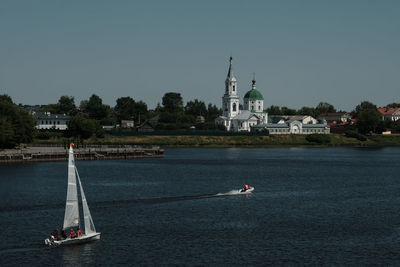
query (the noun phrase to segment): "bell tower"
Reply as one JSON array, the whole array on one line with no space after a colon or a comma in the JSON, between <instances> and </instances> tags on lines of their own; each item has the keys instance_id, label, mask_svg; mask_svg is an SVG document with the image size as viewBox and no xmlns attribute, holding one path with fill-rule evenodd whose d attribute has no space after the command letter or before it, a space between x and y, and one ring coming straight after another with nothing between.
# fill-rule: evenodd
<instances>
[{"instance_id":1,"label":"bell tower","mask_svg":"<svg viewBox=\"0 0 400 267\"><path fill-rule=\"evenodd\" d=\"M226 118L230 119L234 117L239 114L239 98L237 92L237 81L233 73L232 62L232 57L230 57L229 64L229 68L227 76L225 82L225 92L222 98L222 102L223 116L228 117ZM230 125L226 128L230 129Z\"/></svg>"}]
</instances>

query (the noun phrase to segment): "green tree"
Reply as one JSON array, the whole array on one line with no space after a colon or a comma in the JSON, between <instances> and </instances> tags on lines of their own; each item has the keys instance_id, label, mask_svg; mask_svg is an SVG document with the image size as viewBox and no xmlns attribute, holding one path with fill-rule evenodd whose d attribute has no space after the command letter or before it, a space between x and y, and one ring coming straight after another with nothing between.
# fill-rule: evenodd
<instances>
[{"instance_id":1,"label":"green tree","mask_svg":"<svg viewBox=\"0 0 400 267\"><path fill-rule=\"evenodd\" d=\"M378 111L377 112L377 108L373 103L366 101L364 101L360 103L362 104L357 105L355 110L357 122L356 127L360 133L364 134L372 132L376 132L377 128L380 124L380 115Z\"/></svg>"},{"instance_id":2,"label":"green tree","mask_svg":"<svg viewBox=\"0 0 400 267\"><path fill-rule=\"evenodd\" d=\"M295 109L291 109L287 107L282 107L281 110L282 115L296 115L296 111Z\"/></svg>"},{"instance_id":3,"label":"green tree","mask_svg":"<svg viewBox=\"0 0 400 267\"><path fill-rule=\"evenodd\" d=\"M85 111L89 114L89 117L97 120L101 120L105 118L109 115L108 112L110 109L107 108L107 105L105 105L102 103L102 99L98 96L94 94L89 98L89 102L88 100Z\"/></svg>"},{"instance_id":4,"label":"green tree","mask_svg":"<svg viewBox=\"0 0 400 267\"><path fill-rule=\"evenodd\" d=\"M326 102L321 102L316 106L315 111L315 116L319 116L320 114L327 113L332 113L336 112L336 110L333 105L330 104Z\"/></svg>"},{"instance_id":5,"label":"green tree","mask_svg":"<svg viewBox=\"0 0 400 267\"><path fill-rule=\"evenodd\" d=\"M1 116L0 119L0 148L10 148L14 147L17 143L14 136L13 127L12 123L9 118Z\"/></svg>"},{"instance_id":6,"label":"green tree","mask_svg":"<svg viewBox=\"0 0 400 267\"><path fill-rule=\"evenodd\" d=\"M367 101L364 101L362 102L358 105L357 105L355 109L356 117L357 117L360 112L363 111L372 109L373 110L377 110L377 109L376 105L372 103Z\"/></svg>"},{"instance_id":7,"label":"green tree","mask_svg":"<svg viewBox=\"0 0 400 267\"><path fill-rule=\"evenodd\" d=\"M116 102L117 103L114 109L116 113L117 119L118 121L125 120L133 118L133 117L135 113L135 102L132 98L128 96L129 97L122 97L117 99Z\"/></svg>"},{"instance_id":8,"label":"green tree","mask_svg":"<svg viewBox=\"0 0 400 267\"><path fill-rule=\"evenodd\" d=\"M309 116L316 117L316 115L315 108L311 107L307 107L305 106L303 107L297 111L297 114L300 115L307 115Z\"/></svg>"},{"instance_id":9,"label":"green tree","mask_svg":"<svg viewBox=\"0 0 400 267\"><path fill-rule=\"evenodd\" d=\"M13 104L12 98L10 96L3 94L5 95L0 95L0 101L5 103L12 104Z\"/></svg>"},{"instance_id":10,"label":"green tree","mask_svg":"<svg viewBox=\"0 0 400 267\"><path fill-rule=\"evenodd\" d=\"M200 116L198 115L207 116L207 109L205 103L202 101L198 101L200 100L196 99L193 101L188 101L185 107L185 112L187 115L191 115L195 117Z\"/></svg>"},{"instance_id":11,"label":"green tree","mask_svg":"<svg viewBox=\"0 0 400 267\"><path fill-rule=\"evenodd\" d=\"M81 115L76 115L69 120L68 125L68 131L69 135L77 138L86 139L97 133L101 135L102 130L100 124L96 121L85 117Z\"/></svg>"},{"instance_id":12,"label":"green tree","mask_svg":"<svg viewBox=\"0 0 400 267\"><path fill-rule=\"evenodd\" d=\"M148 108L146 103L142 101L137 101L139 102L135 102L135 117L134 115L135 120L139 123L147 118L148 118Z\"/></svg>"},{"instance_id":13,"label":"green tree","mask_svg":"<svg viewBox=\"0 0 400 267\"><path fill-rule=\"evenodd\" d=\"M88 103L88 100L83 100L80 102L79 109L82 111L86 111Z\"/></svg>"},{"instance_id":14,"label":"green tree","mask_svg":"<svg viewBox=\"0 0 400 267\"><path fill-rule=\"evenodd\" d=\"M117 123L116 120L115 110L108 105L104 105L106 114L106 117L103 118L99 121L101 125L115 125Z\"/></svg>"},{"instance_id":15,"label":"green tree","mask_svg":"<svg viewBox=\"0 0 400 267\"><path fill-rule=\"evenodd\" d=\"M170 112L182 112L183 110L183 100L180 93L170 92L164 95L162 99L162 104L164 108L165 111Z\"/></svg>"},{"instance_id":16,"label":"green tree","mask_svg":"<svg viewBox=\"0 0 400 267\"><path fill-rule=\"evenodd\" d=\"M20 143L32 142L35 132L35 120L28 112L14 104L9 96L3 94L0 98L0 148L11 148Z\"/></svg>"},{"instance_id":17,"label":"green tree","mask_svg":"<svg viewBox=\"0 0 400 267\"><path fill-rule=\"evenodd\" d=\"M58 101L58 112L56 113L66 114L72 116L76 114L77 112L77 110L75 104L74 97L63 96L62 95Z\"/></svg>"},{"instance_id":18,"label":"green tree","mask_svg":"<svg viewBox=\"0 0 400 267\"><path fill-rule=\"evenodd\" d=\"M283 115L281 110L279 106L277 106L271 105L270 107L266 109L266 111L268 114L269 115Z\"/></svg>"},{"instance_id":19,"label":"green tree","mask_svg":"<svg viewBox=\"0 0 400 267\"><path fill-rule=\"evenodd\" d=\"M400 107L400 103L390 103L392 104L388 104L387 107L396 108Z\"/></svg>"},{"instance_id":20,"label":"green tree","mask_svg":"<svg viewBox=\"0 0 400 267\"><path fill-rule=\"evenodd\" d=\"M395 121L393 125L393 129L394 129L399 132L400 132L400 120L396 120L398 121Z\"/></svg>"},{"instance_id":21,"label":"green tree","mask_svg":"<svg viewBox=\"0 0 400 267\"><path fill-rule=\"evenodd\" d=\"M59 113L59 105L57 104L47 104L49 105L45 105L36 110L38 112L49 112L53 114L55 114Z\"/></svg>"},{"instance_id":22,"label":"green tree","mask_svg":"<svg viewBox=\"0 0 400 267\"><path fill-rule=\"evenodd\" d=\"M138 121L146 118L148 113L147 104L142 101L140 101L136 102L135 100L130 97L122 97L117 99L117 103L114 109L116 114L117 120L119 121L121 120L134 119Z\"/></svg>"},{"instance_id":23,"label":"green tree","mask_svg":"<svg viewBox=\"0 0 400 267\"><path fill-rule=\"evenodd\" d=\"M222 109L218 108L215 104L213 105L210 103L209 102L207 109L206 121L214 123L216 118L217 118L222 115Z\"/></svg>"}]
</instances>

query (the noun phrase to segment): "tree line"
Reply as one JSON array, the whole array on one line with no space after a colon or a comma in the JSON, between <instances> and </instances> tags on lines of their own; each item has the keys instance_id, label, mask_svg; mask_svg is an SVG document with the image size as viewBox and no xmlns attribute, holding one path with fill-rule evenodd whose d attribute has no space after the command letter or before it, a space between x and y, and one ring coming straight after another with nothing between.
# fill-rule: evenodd
<instances>
[{"instance_id":1,"label":"tree line","mask_svg":"<svg viewBox=\"0 0 400 267\"><path fill-rule=\"evenodd\" d=\"M61 96L57 103L39 106L16 105L8 95L2 95L0 99L0 148L9 148L21 143L30 143L35 137L41 139L48 139L52 136L70 138L77 138L86 139L92 136L100 138L104 137L104 131L103 126L114 126L121 123L122 120L133 120L136 126L152 118L157 118L153 123L155 130L176 130L187 129L195 124L197 129L216 129L217 127L214 122L216 118L222 114L222 111L214 105L210 104L206 105L203 101L196 99L189 101L184 105L182 97L180 93L168 92L162 98L162 105L158 104L154 110L149 110L146 103L142 101L136 101L130 96L118 98L114 107L104 104L101 98L95 94L91 95L89 99L81 101L78 107L73 96ZM71 117L68 122L68 130L64 132L60 132L52 130L47 130L39 131L35 129L36 122L33 116L27 112L27 108L37 112L49 112L53 114L65 114ZM200 123L197 118L200 116L205 119Z\"/></svg>"},{"instance_id":2,"label":"tree line","mask_svg":"<svg viewBox=\"0 0 400 267\"><path fill-rule=\"evenodd\" d=\"M186 130L195 125L196 129L209 130L223 130L224 128L215 124L215 119L222 114L222 110L211 103L207 105L202 101L195 99L184 104L181 93L169 92L162 97L161 101L154 110L149 110L147 104L142 101L138 101L129 96L117 98L116 105L112 107L103 103L102 99L96 94L91 95L89 99L81 101L78 107L73 96L61 96L57 103L34 107L35 112L49 112L55 114L64 114L69 115L68 130L62 133L52 133L35 130L36 121L26 110L26 106L16 105L8 95L0 95L0 148L14 147L20 143L30 143L35 137L45 139L55 135L59 136L86 139L92 136L100 138L104 137L103 126L120 124L122 120L133 120L136 126L146 121L151 122L156 130ZM383 122L375 104L364 100L351 112L357 122L355 126L357 131L362 134L371 133L380 133L387 128L400 129L400 121L394 122L387 120ZM265 110L270 115L309 115L317 118L321 113L337 112L336 108L329 103L321 102L315 107L303 107L297 110L286 107L281 107L272 105ZM400 103L390 103L387 107L400 107Z\"/></svg>"},{"instance_id":3,"label":"tree line","mask_svg":"<svg viewBox=\"0 0 400 267\"><path fill-rule=\"evenodd\" d=\"M21 108L14 104L11 98L7 95L0 95L0 148L12 148L21 143L27 143L32 141L34 137L35 132L34 127L36 123L35 119L25 110Z\"/></svg>"}]
</instances>

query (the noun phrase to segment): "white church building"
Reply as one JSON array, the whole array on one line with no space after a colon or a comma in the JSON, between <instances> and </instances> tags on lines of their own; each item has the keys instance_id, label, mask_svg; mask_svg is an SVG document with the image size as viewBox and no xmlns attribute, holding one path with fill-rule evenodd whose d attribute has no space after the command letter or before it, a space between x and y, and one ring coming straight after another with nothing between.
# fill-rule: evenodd
<instances>
[{"instance_id":1,"label":"white church building","mask_svg":"<svg viewBox=\"0 0 400 267\"><path fill-rule=\"evenodd\" d=\"M268 121L268 115L264 110L264 100L263 96L256 88L255 77L252 82L252 88L245 95L243 101L244 105L242 110L239 109L239 98L238 94L237 81L233 73L232 62L232 57L230 57L229 68L225 83L225 92L222 98L222 116L218 117L215 122L225 127L227 131L235 131L233 132L247 131L262 132L267 130L271 134L330 134L330 128L325 121L319 122L310 116L281 116L280 122L274 123Z\"/></svg>"},{"instance_id":2,"label":"white church building","mask_svg":"<svg viewBox=\"0 0 400 267\"><path fill-rule=\"evenodd\" d=\"M224 126L229 131L250 131L253 126L267 123L268 119L268 114L264 110L264 99L261 93L256 88L256 83L254 78L252 82L252 89L247 92L244 97L244 103L243 110L239 110L239 98L238 94L237 81L233 73L232 62L232 57L230 57L230 63L228 73L225 82L225 92L222 98L222 104L223 114L216 119L216 123Z\"/></svg>"}]
</instances>

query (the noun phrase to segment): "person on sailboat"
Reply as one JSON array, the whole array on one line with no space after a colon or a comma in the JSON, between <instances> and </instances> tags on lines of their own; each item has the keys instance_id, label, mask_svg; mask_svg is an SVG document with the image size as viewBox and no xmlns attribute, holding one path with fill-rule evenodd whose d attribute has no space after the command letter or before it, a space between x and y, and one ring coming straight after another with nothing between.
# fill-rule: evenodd
<instances>
[{"instance_id":1,"label":"person on sailboat","mask_svg":"<svg viewBox=\"0 0 400 267\"><path fill-rule=\"evenodd\" d=\"M82 236L82 232L78 226L77 233L79 238L80 237Z\"/></svg>"},{"instance_id":2,"label":"person on sailboat","mask_svg":"<svg viewBox=\"0 0 400 267\"><path fill-rule=\"evenodd\" d=\"M52 235L55 240L59 240L58 231L58 229L56 229L52 232L51 237Z\"/></svg>"},{"instance_id":3,"label":"person on sailboat","mask_svg":"<svg viewBox=\"0 0 400 267\"><path fill-rule=\"evenodd\" d=\"M76 238L77 237L75 232L74 232L73 228L71 228L70 233L71 240L72 238Z\"/></svg>"},{"instance_id":4,"label":"person on sailboat","mask_svg":"<svg viewBox=\"0 0 400 267\"><path fill-rule=\"evenodd\" d=\"M64 230L62 230L61 235L62 239L67 239L67 236Z\"/></svg>"}]
</instances>

